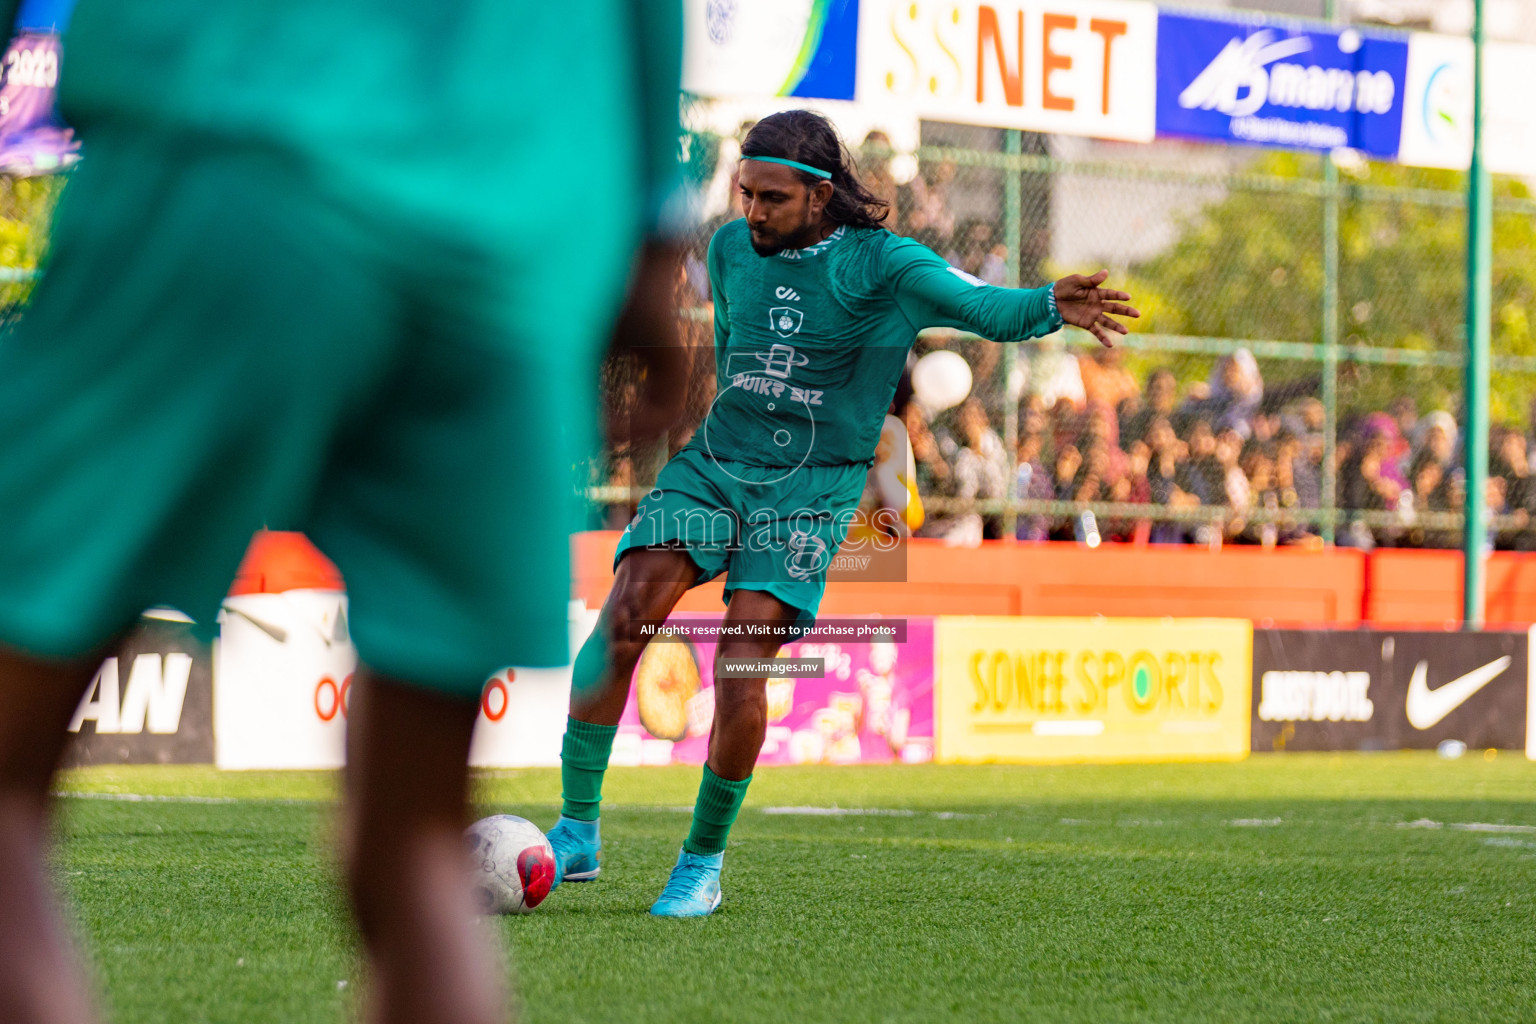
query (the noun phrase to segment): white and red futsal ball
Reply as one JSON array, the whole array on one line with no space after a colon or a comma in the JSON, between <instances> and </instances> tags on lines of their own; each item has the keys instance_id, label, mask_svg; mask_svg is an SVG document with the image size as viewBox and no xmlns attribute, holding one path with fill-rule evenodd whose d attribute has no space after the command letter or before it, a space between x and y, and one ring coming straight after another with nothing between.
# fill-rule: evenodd
<instances>
[{"instance_id":1,"label":"white and red futsal ball","mask_svg":"<svg viewBox=\"0 0 1536 1024\"><path fill-rule=\"evenodd\" d=\"M487 914L529 913L540 904L549 893L555 878L555 855L550 843L543 833L529 821L519 816L502 814L488 817L474 823L465 831L465 843L474 877L474 893L480 910Z\"/></svg>"}]
</instances>

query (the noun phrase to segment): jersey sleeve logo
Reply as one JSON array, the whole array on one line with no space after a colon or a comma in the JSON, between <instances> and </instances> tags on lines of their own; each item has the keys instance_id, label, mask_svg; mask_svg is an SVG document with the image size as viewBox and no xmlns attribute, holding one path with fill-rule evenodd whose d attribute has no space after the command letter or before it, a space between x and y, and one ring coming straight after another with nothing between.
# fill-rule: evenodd
<instances>
[{"instance_id":1,"label":"jersey sleeve logo","mask_svg":"<svg viewBox=\"0 0 1536 1024\"><path fill-rule=\"evenodd\" d=\"M772 330L781 337L788 338L798 334L802 326L804 317L802 311L786 306L784 307L775 307L769 310L769 325Z\"/></svg>"},{"instance_id":2,"label":"jersey sleeve logo","mask_svg":"<svg viewBox=\"0 0 1536 1024\"><path fill-rule=\"evenodd\" d=\"M968 283L973 287L984 287L988 283L956 267L949 267L948 272Z\"/></svg>"}]
</instances>

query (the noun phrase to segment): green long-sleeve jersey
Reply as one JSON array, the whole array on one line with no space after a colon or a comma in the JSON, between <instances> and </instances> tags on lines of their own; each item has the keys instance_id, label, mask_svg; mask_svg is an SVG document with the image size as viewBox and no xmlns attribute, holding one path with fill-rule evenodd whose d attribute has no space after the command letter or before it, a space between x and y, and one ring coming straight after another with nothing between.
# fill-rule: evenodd
<instances>
[{"instance_id":1,"label":"green long-sleeve jersey","mask_svg":"<svg viewBox=\"0 0 1536 1024\"><path fill-rule=\"evenodd\" d=\"M917 332L928 327L958 327L1004 343L1039 337L1061 327L1052 288L1010 289L990 286L954 268L922 244L879 229L841 227L817 245L762 258L752 249L746 221L739 218L718 229L710 244L707 261L713 295L717 396L690 445L720 459L767 468L860 463L872 459L884 417Z\"/></svg>"}]
</instances>

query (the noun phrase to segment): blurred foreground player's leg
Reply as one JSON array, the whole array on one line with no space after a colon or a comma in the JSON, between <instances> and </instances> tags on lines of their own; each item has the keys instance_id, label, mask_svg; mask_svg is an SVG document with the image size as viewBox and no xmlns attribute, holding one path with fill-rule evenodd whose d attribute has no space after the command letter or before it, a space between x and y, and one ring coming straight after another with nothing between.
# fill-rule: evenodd
<instances>
[{"instance_id":1,"label":"blurred foreground player's leg","mask_svg":"<svg viewBox=\"0 0 1536 1024\"><path fill-rule=\"evenodd\" d=\"M0 706L0 1022L86 1022L89 990L72 964L45 872L47 794L69 716L101 652L150 604L170 604L209 624L252 531L263 524L308 530L348 578L351 632L363 661L349 746L345 837L348 877L368 957L370 1021L475 1024L503 1019L499 965L479 944L461 851L469 742L484 678L504 664L555 665L567 662L568 535L579 507L571 469L588 449L597 364L644 231L660 232L673 211L680 20L672 4L610 0L561 9L484 0L418 6L383 0L163 0L152 7L82 0L71 27L63 103L88 152L56 217L50 266L20 327L0 342ZM652 398L672 387L659 351L675 324L644 297L629 304L630 337L653 350ZM672 250L651 245L635 281L651 281ZM402 67L455 71L403 76Z\"/></svg>"},{"instance_id":2,"label":"blurred foreground player's leg","mask_svg":"<svg viewBox=\"0 0 1536 1024\"><path fill-rule=\"evenodd\" d=\"M0 1019L55 1024L73 1024L93 1020L89 1005L89 988L76 965L63 928L50 898L46 859L48 790L67 735L64 729L95 666L94 661L40 661L6 649L0 652Z\"/></svg>"},{"instance_id":3,"label":"blurred foreground player's leg","mask_svg":"<svg viewBox=\"0 0 1536 1024\"><path fill-rule=\"evenodd\" d=\"M464 925L476 915L469 891L463 883L462 842L466 763L475 713L462 702L398 681L361 674L353 686L347 743L345 856L349 886L365 944L377 969L369 999L392 1019L404 1021L458 1020L491 1021L500 1018L500 970L481 936Z\"/></svg>"}]
</instances>

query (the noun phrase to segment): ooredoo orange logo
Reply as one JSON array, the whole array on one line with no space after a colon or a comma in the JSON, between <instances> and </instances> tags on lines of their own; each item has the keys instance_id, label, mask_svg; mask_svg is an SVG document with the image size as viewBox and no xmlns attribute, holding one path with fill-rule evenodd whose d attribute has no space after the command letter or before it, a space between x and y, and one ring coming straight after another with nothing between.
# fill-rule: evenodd
<instances>
[{"instance_id":1,"label":"ooredoo orange logo","mask_svg":"<svg viewBox=\"0 0 1536 1024\"><path fill-rule=\"evenodd\" d=\"M349 673L339 685L331 677L323 677L317 684L314 695L314 710L322 722L330 722L339 715L344 718L348 715L350 688L353 678Z\"/></svg>"},{"instance_id":2,"label":"ooredoo orange logo","mask_svg":"<svg viewBox=\"0 0 1536 1024\"><path fill-rule=\"evenodd\" d=\"M504 717L509 704L508 685L515 680L515 671L509 668L505 674L505 681L499 674L488 681L482 693L481 712L489 721L498 722Z\"/></svg>"}]
</instances>

